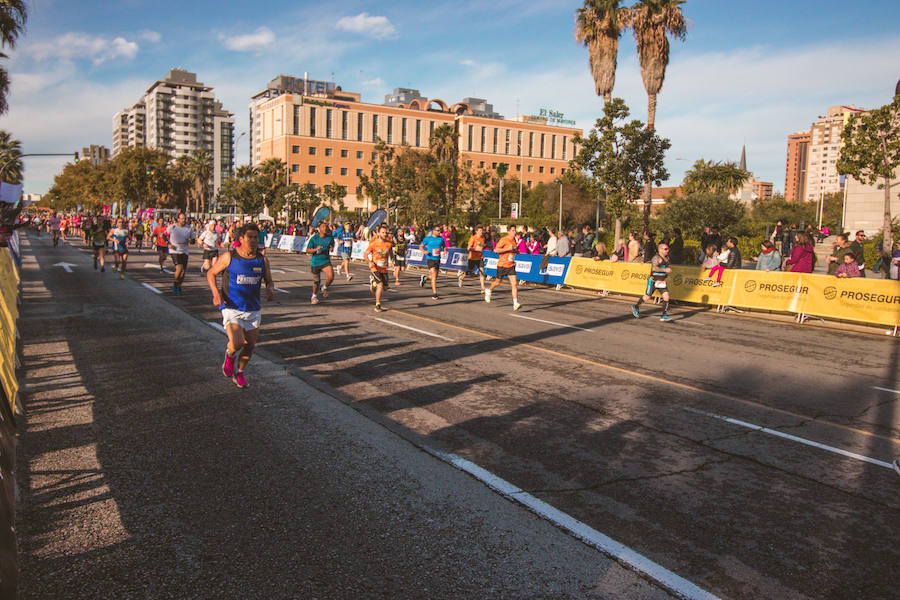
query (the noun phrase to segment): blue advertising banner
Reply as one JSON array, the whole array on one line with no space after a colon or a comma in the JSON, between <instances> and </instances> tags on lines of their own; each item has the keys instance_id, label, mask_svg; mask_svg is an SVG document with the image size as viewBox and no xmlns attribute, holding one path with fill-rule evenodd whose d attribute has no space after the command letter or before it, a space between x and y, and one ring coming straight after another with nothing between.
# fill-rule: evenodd
<instances>
[{"instance_id":1,"label":"blue advertising banner","mask_svg":"<svg viewBox=\"0 0 900 600\"><path fill-rule=\"evenodd\" d=\"M466 249L458 248L449 248L441 254L440 268L462 271L466 269L468 253ZM425 254L420 248L416 247L407 249L406 260L408 266L427 267Z\"/></svg>"},{"instance_id":2,"label":"blue advertising banner","mask_svg":"<svg viewBox=\"0 0 900 600\"><path fill-rule=\"evenodd\" d=\"M266 242L267 247L272 248L277 248L279 244L281 236L280 234L275 234L273 235L267 235Z\"/></svg>"},{"instance_id":3,"label":"blue advertising banner","mask_svg":"<svg viewBox=\"0 0 900 600\"><path fill-rule=\"evenodd\" d=\"M293 239L291 250L295 252L304 252L307 240L306 236L294 236Z\"/></svg>"},{"instance_id":4,"label":"blue advertising banner","mask_svg":"<svg viewBox=\"0 0 900 600\"><path fill-rule=\"evenodd\" d=\"M545 257L540 255L517 254L515 258L517 278L526 281L552 285L563 284L570 261L570 257L549 257L547 267L542 270L541 265ZM498 255L491 252L484 252L485 268L485 274L496 278Z\"/></svg>"}]
</instances>

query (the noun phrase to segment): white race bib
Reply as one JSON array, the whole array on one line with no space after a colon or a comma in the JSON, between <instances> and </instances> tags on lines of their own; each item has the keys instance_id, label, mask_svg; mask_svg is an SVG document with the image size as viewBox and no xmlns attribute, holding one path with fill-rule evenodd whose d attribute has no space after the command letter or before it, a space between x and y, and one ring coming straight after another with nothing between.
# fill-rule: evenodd
<instances>
[{"instance_id":1,"label":"white race bib","mask_svg":"<svg viewBox=\"0 0 900 600\"><path fill-rule=\"evenodd\" d=\"M379 267L386 267L387 265L387 261L385 260L378 260L375 264Z\"/></svg>"},{"instance_id":2,"label":"white race bib","mask_svg":"<svg viewBox=\"0 0 900 600\"><path fill-rule=\"evenodd\" d=\"M667 282L664 280L660 281L654 281L654 286L658 289L666 289L667 287Z\"/></svg>"},{"instance_id":3,"label":"white race bib","mask_svg":"<svg viewBox=\"0 0 900 600\"><path fill-rule=\"evenodd\" d=\"M441 252L440 249L436 248L432 250L432 255L435 256L440 256Z\"/></svg>"}]
</instances>

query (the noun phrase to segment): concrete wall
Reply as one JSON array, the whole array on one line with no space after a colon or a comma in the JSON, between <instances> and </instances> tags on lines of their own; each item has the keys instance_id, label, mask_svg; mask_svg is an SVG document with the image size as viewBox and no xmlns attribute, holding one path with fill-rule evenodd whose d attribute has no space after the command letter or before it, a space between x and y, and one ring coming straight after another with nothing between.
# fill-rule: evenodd
<instances>
[{"instance_id":1,"label":"concrete wall","mask_svg":"<svg viewBox=\"0 0 900 600\"><path fill-rule=\"evenodd\" d=\"M879 189L878 185L868 186L852 178L848 177L846 181L846 198L844 227L845 231L856 231L862 229L870 236L879 232L883 225L884 203L884 189ZM891 184L891 217L896 220L900 215L900 172L899 170Z\"/></svg>"}]
</instances>

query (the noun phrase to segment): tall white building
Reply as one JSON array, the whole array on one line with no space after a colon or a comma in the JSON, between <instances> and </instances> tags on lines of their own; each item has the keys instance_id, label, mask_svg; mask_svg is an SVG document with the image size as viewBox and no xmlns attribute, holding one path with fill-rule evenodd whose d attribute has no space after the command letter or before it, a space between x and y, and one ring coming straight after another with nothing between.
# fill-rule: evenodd
<instances>
[{"instance_id":1,"label":"tall white building","mask_svg":"<svg viewBox=\"0 0 900 600\"><path fill-rule=\"evenodd\" d=\"M213 194L217 192L222 182L234 169L234 115L223 109L222 104L216 101L212 88L197 81L197 74L179 69L171 69L164 78L153 83L135 105L116 114L113 119L113 157L127 147L144 147L166 151L173 159L200 150L209 151L213 158Z\"/></svg>"},{"instance_id":2,"label":"tall white building","mask_svg":"<svg viewBox=\"0 0 900 600\"><path fill-rule=\"evenodd\" d=\"M842 130L851 116L864 110L851 105L852 106L833 106L828 109L826 116L821 116L811 127L808 147L805 197L805 201L819 201L823 195L842 191L840 177L836 169L836 164L840 156Z\"/></svg>"}]
</instances>

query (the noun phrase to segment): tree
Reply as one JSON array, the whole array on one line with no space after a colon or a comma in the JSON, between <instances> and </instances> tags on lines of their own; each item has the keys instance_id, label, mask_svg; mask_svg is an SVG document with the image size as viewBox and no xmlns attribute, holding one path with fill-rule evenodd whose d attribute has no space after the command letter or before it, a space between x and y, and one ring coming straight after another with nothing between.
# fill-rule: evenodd
<instances>
[{"instance_id":1,"label":"tree","mask_svg":"<svg viewBox=\"0 0 900 600\"><path fill-rule=\"evenodd\" d=\"M742 188L751 176L749 172L741 168L734 162L707 161L702 158L695 162L692 168L686 172L682 187L685 194L689 194L701 192L712 193L722 193L731 194Z\"/></svg>"},{"instance_id":2,"label":"tree","mask_svg":"<svg viewBox=\"0 0 900 600\"><path fill-rule=\"evenodd\" d=\"M429 150L438 163L432 170L431 183L441 190L443 205L443 213L448 221L452 209L456 208L456 203L458 191L458 144L459 134L457 130L458 121L454 121L454 125L446 124L435 128L429 140Z\"/></svg>"},{"instance_id":3,"label":"tree","mask_svg":"<svg viewBox=\"0 0 900 600\"><path fill-rule=\"evenodd\" d=\"M632 28L636 42L643 83L648 96L648 127L654 130L657 102L657 96L662 89L669 60L669 34L682 41L686 38L687 24L680 6L687 0L640 0L629 10L629 23ZM645 182L644 197L644 227L648 230L651 204L652 184L649 180Z\"/></svg>"},{"instance_id":4,"label":"tree","mask_svg":"<svg viewBox=\"0 0 900 600\"><path fill-rule=\"evenodd\" d=\"M19 140L13 139L10 133L4 130L0 130L0 180L10 183L18 184L22 182L23 173L24 167L22 159L21 144Z\"/></svg>"},{"instance_id":5,"label":"tree","mask_svg":"<svg viewBox=\"0 0 900 600\"><path fill-rule=\"evenodd\" d=\"M599 188L605 196L606 210L615 217L615 244L621 240L622 216L630 202L640 197L641 190L645 182L654 182L658 185L669 176L664 166L664 155L671 145L669 140L658 137L653 129L639 120L626 121L630 113L626 103L620 98L615 98L604 105L604 116L598 119L587 138L577 136L572 140L580 147L580 151L570 163L572 167L590 173Z\"/></svg>"},{"instance_id":6,"label":"tree","mask_svg":"<svg viewBox=\"0 0 900 600\"><path fill-rule=\"evenodd\" d=\"M27 18L27 8L25 0L0 0L0 47L14 49L19 36L24 32L25 25ZM8 110L7 96L10 82L8 73L5 68L0 67L0 115ZM5 53L0 52L0 58L8 58Z\"/></svg>"},{"instance_id":7,"label":"tree","mask_svg":"<svg viewBox=\"0 0 900 600\"><path fill-rule=\"evenodd\" d=\"M191 189L195 202L195 211L199 213L206 210L209 198L209 192L214 169L213 166L213 156L209 151L203 150L196 150L187 156L186 169L186 174L188 179L191 183Z\"/></svg>"},{"instance_id":8,"label":"tree","mask_svg":"<svg viewBox=\"0 0 900 600\"><path fill-rule=\"evenodd\" d=\"M603 97L606 104L610 101L615 79L619 38L627 25L628 9L620 7L620 0L585 0L583 7L576 10L576 21L575 40L588 48L591 73L594 80L596 94Z\"/></svg>"},{"instance_id":9,"label":"tree","mask_svg":"<svg viewBox=\"0 0 900 600\"><path fill-rule=\"evenodd\" d=\"M671 198L659 212L659 221L663 228L670 230L676 227L680 228L686 236L698 239L704 227L715 226L724 230L740 222L745 213L745 209L741 201L731 199L724 193L712 193L704 191L695 193L679 198Z\"/></svg>"},{"instance_id":10,"label":"tree","mask_svg":"<svg viewBox=\"0 0 900 600\"><path fill-rule=\"evenodd\" d=\"M329 207L332 211L332 213L336 211L343 211L345 207L344 199L347 193L346 187L338 184L335 182L331 182L333 183L323 186L322 193L324 199L325 205Z\"/></svg>"},{"instance_id":11,"label":"tree","mask_svg":"<svg viewBox=\"0 0 900 600\"><path fill-rule=\"evenodd\" d=\"M262 195L263 202L270 212L276 213L280 210L284 200L284 195L292 189L286 185L287 168L284 162L278 158L271 158L262 162L257 170L256 180Z\"/></svg>"},{"instance_id":12,"label":"tree","mask_svg":"<svg viewBox=\"0 0 900 600\"><path fill-rule=\"evenodd\" d=\"M884 190L884 213L882 230L883 240L883 251L890 253L892 249L891 182L900 167L900 93L894 97L893 102L864 114L856 114L852 116L843 131L841 140L843 144L840 158L836 164L839 174L849 175L868 185L873 185L881 181L880 185Z\"/></svg>"}]
</instances>

